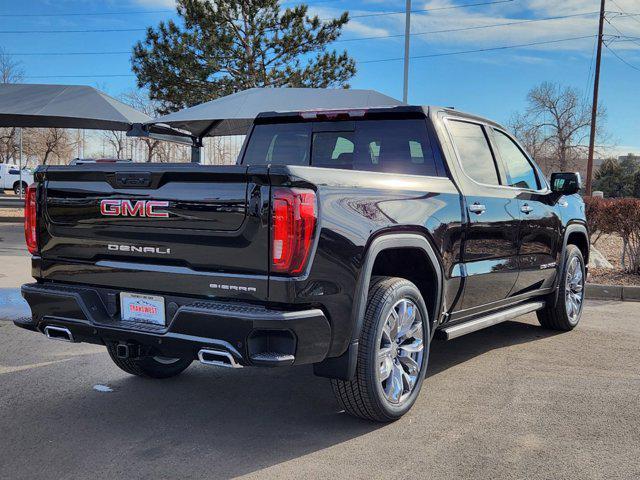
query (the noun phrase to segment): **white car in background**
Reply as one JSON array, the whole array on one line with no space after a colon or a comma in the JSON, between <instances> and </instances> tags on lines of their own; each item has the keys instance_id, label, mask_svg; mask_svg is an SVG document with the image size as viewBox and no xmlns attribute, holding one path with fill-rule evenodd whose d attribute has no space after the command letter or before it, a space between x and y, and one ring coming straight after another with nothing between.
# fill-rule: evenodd
<instances>
[{"instance_id":1,"label":"white car in background","mask_svg":"<svg viewBox=\"0 0 640 480\"><path fill-rule=\"evenodd\" d=\"M13 190L16 194L20 194L21 180L22 182L22 190L25 191L27 186L34 182L33 173L26 169L22 169L22 177L20 174L20 170L18 166L13 164L0 164L0 191Z\"/></svg>"}]
</instances>

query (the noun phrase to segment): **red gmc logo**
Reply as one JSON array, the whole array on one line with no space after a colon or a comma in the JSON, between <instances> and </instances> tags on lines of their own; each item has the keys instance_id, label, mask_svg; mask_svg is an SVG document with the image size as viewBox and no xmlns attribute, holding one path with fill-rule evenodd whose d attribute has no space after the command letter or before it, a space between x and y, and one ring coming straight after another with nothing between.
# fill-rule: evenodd
<instances>
[{"instance_id":1,"label":"red gmc logo","mask_svg":"<svg viewBox=\"0 0 640 480\"><path fill-rule=\"evenodd\" d=\"M101 215L106 216L142 217L159 218L169 218L169 213L165 211L155 211L156 208L169 207L169 201L150 201L142 200L138 201L124 200L113 200L105 199L100 201L100 211Z\"/></svg>"}]
</instances>

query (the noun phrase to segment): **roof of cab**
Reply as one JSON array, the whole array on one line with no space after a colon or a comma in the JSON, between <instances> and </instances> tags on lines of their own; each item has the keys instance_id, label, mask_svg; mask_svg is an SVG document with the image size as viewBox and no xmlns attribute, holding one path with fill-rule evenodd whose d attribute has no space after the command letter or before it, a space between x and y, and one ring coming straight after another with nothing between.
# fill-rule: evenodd
<instances>
[{"instance_id":1,"label":"roof of cab","mask_svg":"<svg viewBox=\"0 0 640 480\"><path fill-rule=\"evenodd\" d=\"M353 109L347 108L343 109L329 110L288 111L268 112L262 112L256 118L257 123L267 123L271 120L275 120L289 118L299 116L304 113L316 112L320 115L330 113L344 112L348 113L349 111L366 112L367 115L396 115L400 116L404 114L422 114L428 117L434 116L437 117L441 114L448 117L455 117L478 122L504 129L499 123L477 115L461 111L451 107L408 105L403 105L399 106L395 106Z\"/></svg>"}]
</instances>

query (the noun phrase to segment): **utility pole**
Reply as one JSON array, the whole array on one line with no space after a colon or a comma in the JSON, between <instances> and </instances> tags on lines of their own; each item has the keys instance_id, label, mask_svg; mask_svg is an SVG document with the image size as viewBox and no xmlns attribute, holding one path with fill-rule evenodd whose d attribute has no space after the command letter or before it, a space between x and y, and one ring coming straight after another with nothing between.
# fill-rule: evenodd
<instances>
[{"instance_id":1,"label":"utility pole","mask_svg":"<svg viewBox=\"0 0 640 480\"><path fill-rule=\"evenodd\" d=\"M601 0L597 46L596 64L595 69L593 95L589 147L587 168L586 195L590 196L592 193L593 165L596 131L600 74L603 38L603 32L605 16L605 0Z\"/></svg>"},{"instance_id":2,"label":"utility pole","mask_svg":"<svg viewBox=\"0 0 640 480\"><path fill-rule=\"evenodd\" d=\"M405 29L405 35L404 58L404 74L403 97L403 102L408 103L409 65L410 35L411 4L411 0L406 0L406 7L405 14L406 18Z\"/></svg>"}]
</instances>

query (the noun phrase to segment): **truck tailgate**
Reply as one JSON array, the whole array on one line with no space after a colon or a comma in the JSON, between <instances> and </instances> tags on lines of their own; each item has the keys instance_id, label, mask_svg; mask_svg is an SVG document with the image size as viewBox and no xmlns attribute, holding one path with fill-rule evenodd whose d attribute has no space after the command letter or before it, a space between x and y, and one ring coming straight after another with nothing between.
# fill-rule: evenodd
<instances>
[{"instance_id":1,"label":"truck tailgate","mask_svg":"<svg viewBox=\"0 0 640 480\"><path fill-rule=\"evenodd\" d=\"M127 286L127 271L143 270L149 272L144 281L138 274L133 289L173 292L187 291L193 294L213 294L210 285L231 283L217 281L218 277L236 274L262 276L268 276L268 216L269 186L267 172L249 172L247 167L162 164L107 164L70 167L48 167L44 172L43 212L40 216L42 275L44 279L110 286Z\"/></svg>"}]
</instances>

